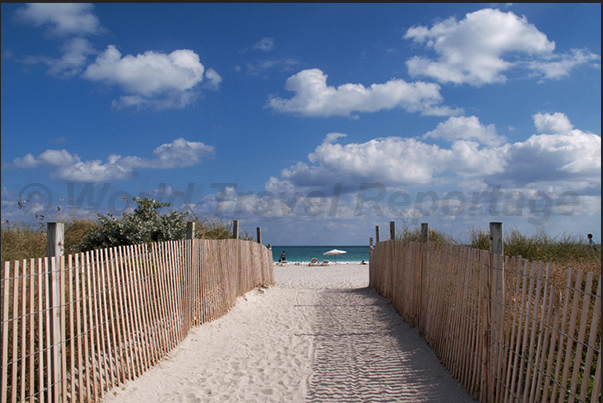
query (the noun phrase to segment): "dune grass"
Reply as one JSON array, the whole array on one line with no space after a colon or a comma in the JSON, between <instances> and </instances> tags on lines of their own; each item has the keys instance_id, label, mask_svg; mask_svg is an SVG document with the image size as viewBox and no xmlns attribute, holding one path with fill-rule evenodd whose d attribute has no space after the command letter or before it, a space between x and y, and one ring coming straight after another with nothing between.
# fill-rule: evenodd
<instances>
[{"instance_id":1,"label":"dune grass","mask_svg":"<svg viewBox=\"0 0 603 403\"><path fill-rule=\"evenodd\" d=\"M585 238L572 236L564 234L558 237L553 237L542 231L529 236L511 228L505 236L504 243L505 256L520 256L531 261L552 262L553 271L559 273L555 277L564 282L564 277L567 267L592 272L596 275L601 274L601 249L599 244L596 250L589 247ZM1 230L1 262L43 257L46 253L46 237L45 228L36 223L40 228L23 224L7 226L3 224ZM97 220L69 217L65 222L65 254L78 252L78 247L84 235L100 226ZM201 219L194 215L195 229L195 237L199 239L232 239L232 222L206 218ZM490 246L489 232L471 227L468 231L469 237L469 246L479 249L489 250ZM407 242L421 242L421 227L410 228L404 225L396 234L396 240ZM462 242L443 232L430 228L429 237L431 241L462 244ZM240 235L240 239L253 240L253 236L246 232Z\"/></svg>"},{"instance_id":2,"label":"dune grass","mask_svg":"<svg viewBox=\"0 0 603 403\"><path fill-rule=\"evenodd\" d=\"M551 264L551 274L553 281L564 285L566 279L566 275L568 267L586 272L593 272L595 277L601 274L601 245L597 245L596 248L590 248L585 237L563 234L557 237L551 236L542 231L532 235L526 235L515 229L510 229L504 237L504 254L508 256L520 256L530 261L539 261ZM461 241L445 233L432 228L429 229L429 240L439 243L447 243L464 244L476 249L490 250L490 235L488 231L472 227L468 229L469 243ZM421 227L410 228L404 224L402 228L396 232L396 240L407 242L421 242Z\"/></svg>"},{"instance_id":3,"label":"dune grass","mask_svg":"<svg viewBox=\"0 0 603 403\"><path fill-rule=\"evenodd\" d=\"M46 257L46 227L38 223L31 225L22 224L18 225L9 225L3 223L1 229L1 262L43 257ZM65 255L79 252L79 247L84 236L94 230L98 229L100 225L98 221L92 219L71 217L63 221L65 225L64 241L65 245ZM201 239L232 239L232 222L208 219L200 219L195 216L195 237ZM245 232L238 237L244 240L253 240L253 236Z\"/></svg>"}]
</instances>

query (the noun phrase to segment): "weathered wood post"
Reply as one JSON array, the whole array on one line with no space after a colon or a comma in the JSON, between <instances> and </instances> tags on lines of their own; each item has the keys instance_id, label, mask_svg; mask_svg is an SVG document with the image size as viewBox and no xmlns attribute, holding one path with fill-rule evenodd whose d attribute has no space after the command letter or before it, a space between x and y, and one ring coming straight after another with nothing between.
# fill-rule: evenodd
<instances>
[{"instance_id":1,"label":"weathered wood post","mask_svg":"<svg viewBox=\"0 0 603 403\"><path fill-rule=\"evenodd\" d=\"M193 222L187 222L187 229L186 238L187 240L191 240L194 239L195 223Z\"/></svg>"},{"instance_id":2,"label":"weathered wood post","mask_svg":"<svg viewBox=\"0 0 603 403\"><path fill-rule=\"evenodd\" d=\"M387 298L395 299L395 294L398 292L395 288L396 284L396 280L395 282L397 272L396 271L397 264L396 259L396 250L395 233L395 222L391 220L390 225L390 242L389 242L391 249L391 263L389 266L389 283L387 287L389 291Z\"/></svg>"},{"instance_id":3,"label":"weathered wood post","mask_svg":"<svg viewBox=\"0 0 603 403\"><path fill-rule=\"evenodd\" d=\"M51 360L49 367L51 377L51 392L53 401L60 401L62 396L62 373L61 369L62 355L62 348L63 344L61 330L61 307L62 303L61 298L62 294L61 289L62 260L61 258L64 254L64 223L47 222L47 257L49 265L49 271L47 274L48 294L50 298L50 306L47 316L50 333L49 347L51 354Z\"/></svg>"},{"instance_id":4,"label":"weathered wood post","mask_svg":"<svg viewBox=\"0 0 603 403\"><path fill-rule=\"evenodd\" d=\"M195 236L195 222L187 222L186 239L191 242L185 242L185 248L184 253L187 259L186 266L188 267L187 274L187 281L190 281L192 285L194 281L194 275L197 271L197 265L195 259L195 244L194 240ZM185 297L187 300L187 304L192 307L196 304L193 303L193 291L187 287L182 287L185 291ZM197 319L196 317L195 308L191 309L187 309L187 320L191 323Z\"/></svg>"},{"instance_id":5,"label":"weathered wood post","mask_svg":"<svg viewBox=\"0 0 603 403\"><path fill-rule=\"evenodd\" d=\"M423 294L425 273L429 266L429 248L428 244L429 240L429 227L428 223L421 223L421 264L417 279L418 285L418 308L416 312L416 317L417 325L421 334L423 334L424 330L423 326L421 313L423 310Z\"/></svg>"},{"instance_id":6,"label":"weathered wood post","mask_svg":"<svg viewBox=\"0 0 603 403\"><path fill-rule=\"evenodd\" d=\"M422 223L421 226L421 242L424 243L428 242L429 240L429 228L428 223Z\"/></svg>"},{"instance_id":7,"label":"weathered wood post","mask_svg":"<svg viewBox=\"0 0 603 403\"><path fill-rule=\"evenodd\" d=\"M369 239L369 287L373 287L373 271L372 267L373 267L371 263L373 262L372 255L374 247L373 244L373 239L371 236Z\"/></svg>"},{"instance_id":8,"label":"weathered wood post","mask_svg":"<svg viewBox=\"0 0 603 403\"><path fill-rule=\"evenodd\" d=\"M239 237L239 221L237 220L233 220L233 239L238 239Z\"/></svg>"},{"instance_id":9,"label":"weathered wood post","mask_svg":"<svg viewBox=\"0 0 603 403\"><path fill-rule=\"evenodd\" d=\"M505 291L504 286L505 282L504 269L504 257L503 224L500 222L490 222L490 237L491 241L490 254L490 274L489 278L490 284L490 327L489 331L490 337L489 361L488 394L490 400L494 398L495 375L495 371L499 371L500 364L499 361L501 356L500 343L496 343L496 340L501 340L503 330L504 300Z\"/></svg>"},{"instance_id":10,"label":"weathered wood post","mask_svg":"<svg viewBox=\"0 0 603 403\"><path fill-rule=\"evenodd\" d=\"M376 226L375 229L375 243L379 243L380 239L379 241L379 226Z\"/></svg>"},{"instance_id":11,"label":"weathered wood post","mask_svg":"<svg viewBox=\"0 0 603 403\"><path fill-rule=\"evenodd\" d=\"M257 238L257 243L261 244L262 243L261 228L262 227L258 227L256 228Z\"/></svg>"}]
</instances>

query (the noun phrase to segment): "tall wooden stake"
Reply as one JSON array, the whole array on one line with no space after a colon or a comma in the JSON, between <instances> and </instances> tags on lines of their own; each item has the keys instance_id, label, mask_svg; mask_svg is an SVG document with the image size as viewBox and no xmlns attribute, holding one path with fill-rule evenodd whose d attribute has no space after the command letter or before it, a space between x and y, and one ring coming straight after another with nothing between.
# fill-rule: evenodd
<instances>
[{"instance_id":1,"label":"tall wooden stake","mask_svg":"<svg viewBox=\"0 0 603 403\"><path fill-rule=\"evenodd\" d=\"M505 280L503 263L504 259L503 226L502 222L490 222L490 236L491 240L490 257L490 333L492 341L490 344L489 357L488 357L491 370L488 382L488 396L493 399L494 393L494 372L499 365L498 361L500 358L500 345L494 341L502 339L502 332L504 309L503 311L505 290L504 289Z\"/></svg>"},{"instance_id":2,"label":"tall wooden stake","mask_svg":"<svg viewBox=\"0 0 603 403\"><path fill-rule=\"evenodd\" d=\"M187 232L186 239L189 240L194 239L195 227L195 223L193 222L187 222Z\"/></svg>"},{"instance_id":3,"label":"tall wooden stake","mask_svg":"<svg viewBox=\"0 0 603 403\"><path fill-rule=\"evenodd\" d=\"M416 322L419 326L420 333L423 334L424 324L420 322L422 321L421 314L423 310L423 291L424 285L423 281L425 276L425 272L428 270L429 260L428 242L429 240L429 228L428 223L421 223L421 264L419 272L419 294L418 298L419 304L420 309L417 310L418 317Z\"/></svg>"},{"instance_id":4,"label":"tall wooden stake","mask_svg":"<svg viewBox=\"0 0 603 403\"><path fill-rule=\"evenodd\" d=\"M237 220L233 220L233 237L234 239L238 239L239 237L239 221Z\"/></svg>"},{"instance_id":5,"label":"tall wooden stake","mask_svg":"<svg viewBox=\"0 0 603 403\"><path fill-rule=\"evenodd\" d=\"M47 225L47 259L49 259L49 266L50 270L47 274L47 279L51 305L49 309L50 314L49 319L50 336L49 347L51 354L51 359L50 366L53 401L58 402L60 398L62 386L62 373L61 368L62 346L61 321L60 315L61 301L60 272L62 270L61 259L64 253L64 223L49 222Z\"/></svg>"}]
</instances>

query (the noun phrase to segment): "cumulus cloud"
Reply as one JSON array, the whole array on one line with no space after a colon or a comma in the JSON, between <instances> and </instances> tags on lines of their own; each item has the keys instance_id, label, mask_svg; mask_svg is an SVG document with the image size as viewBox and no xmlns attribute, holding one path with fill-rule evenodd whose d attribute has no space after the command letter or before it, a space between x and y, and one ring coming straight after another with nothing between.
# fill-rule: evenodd
<instances>
[{"instance_id":1,"label":"cumulus cloud","mask_svg":"<svg viewBox=\"0 0 603 403\"><path fill-rule=\"evenodd\" d=\"M505 12L495 9L484 9L466 14L465 19L458 21L454 17L435 24L430 28L423 26L415 26L406 31L404 38L434 50L438 56L436 60L417 55L406 62L411 76L424 76L431 77L442 83L469 84L477 86L493 83L504 83L507 79L504 73L517 66L522 66L545 78L556 78L568 74L569 70L577 65L601 57L581 51L575 51L570 55L554 55L555 43L549 39L524 17L519 17L511 12ZM519 56L529 59L521 62Z\"/></svg>"},{"instance_id":2,"label":"cumulus cloud","mask_svg":"<svg viewBox=\"0 0 603 403\"><path fill-rule=\"evenodd\" d=\"M532 116L536 128L539 133L548 133L565 134L571 131L574 127L569 120L565 114L561 113L547 114L549 113L538 113Z\"/></svg>"},{"instance_id":3,"label":"cumulus cloud","mask_svg":"<svg viewBox=\"0 0 603 403\"><path fill-rule=\"evenodd\" d=\"M357 190L360 183L380 183L387 187L399 188L430 185L480 183L493 186L504 184L509 188L529 186L554 186L580 190L600 187L601 153L601 136L573 129L564 114L552 114L535 114L534 120L538 130L553 129L548 134L533 134L525 141L510 143L497 136L493 125L484 126L475 118L451 118L423 137L442 137L452 142L449 148L428 144L417 138L387 137L374 139L364 143L351 143L343 145L337 141L346 135L339 133L328 134L325 139L308 157L308 161L302 161L281 171L279 178L273 177L266 183L267 190L292 192L300 190L331 188L334 183L345 183Z\"/></svg>"},{"instance_id":4,"label":"cumulus cloud","mask_svg":"<svg viewBox=\"0 0 603 403\"><path fill-rule=\"evenodd\" d=\"M48 27L51 33L59 35L73 35L96 34L101 33L103 29L98 18L93 14L94 6L91 4L75 3L28 3L22 8L18 9L15 13L15 18L24 23L30 23L38 27L43 26Z\"/></svg>"},{"instance_id":5,"label":"cumulus cloud","mask_svg":"<svg viewBox=\"0 0 603 403\"><path fill-rule=\"evenodd\" d=\"M194 87L203 80L205 69L201 63L197 54L191 50L185 49L176 50L168 54L148 51L143 54L122 56L119 50L113 45L109 45L105 51L99 55L95 62L88 66L82 76L89 80L102 82L108 85L117 85L130 94L123 97L114 105L120 107L153 105L161 109L173 107L177 108L186 106L194 100ZM212 69L208 72L210 81L215 88L222 78Z\"/></svg>"},{"instance_id":6,"label":"cumulus cloud","mask_svg":"<svg viewBox=\"0 0 603 403\"><path fill-rule=\"evenodd\" d=\"M49 74L64 77L80 76L91 81L117 86L127 93L112 101L112 106L117 109L132 107L142 108L151 107L158 110L187 107L198 98L199 83L204 81L202 87L214 90L219 88L222 78L215 70L205 68L194 51L187 49L178 49L168 54L151 51L136 55L122 55L115 45L110 45L100 54L84 36L88 34L97 34L107 31L101 25L99 20L93 13L94 7L90 4L40 4L28 4L16 11L15 18L22 22L47 27L52 33L66 37L61 48L62 57L58 58L36 55L26 56L19 61L29 64L47 64ZM88 58L92 55L98 55L90 65Z\"/></svg>"},{"instance_id":7,"label":"cumulus cloud","mask_svg":"<svg viewBox=\"0 0 603 403\"><path fill-rule=\"evenodd\" d=\"M441 175L453 174L468 177L499 173L504 170L505 162L497 150L490 148L480 148L479 144L462 140L454 142L449 149L425 143L415 138L390 137L374 139L364 143L352 143L344 145L334 142L335 138L330 136L308 156L309 163L300 161L295 165L281 171L280 181L275 178L268 182L275 189L282 185L289 190L296 188L328 187L337 182L352 184L377 182L389 187L398 186L410 186L434 184L434 180Z\"/></svg>"},{"instance_id":8,"label":"cumulus cloud","mask_svg":"<svg viewBox=\"0 0 603 403\"><path fill-rule=\"evenodd\" d=\"M308 69L288 78L285 85L286 90L294 92L295 96L289 100L278 97L271 98L267 105L277 112L300 114L306 116L315 116L324 117L336 115L341 116L348 116L353 112L374 112L384 109L391 109L399 106L409 112L418 112L424 115L446 116L461 114L462 110L441 106L443 98L439 92L440 88L437 84L421 82L409 83L401 79L394 79L382 84L373 84L368 88L360 84L344 84L337 87L326 85L327 76L319 69Z\"/></svg>"},{"instance_id":9,"label":"cumulus cloud","mask_svg":"<svg viewBox=\"0 0 603 403\"><path fill-rule=\"evenodd\" d=\"M50 177L67 181L82 182L98 182L131 178L135 175L138 169L165 169L192 166L200 163L202 158L214 154L214 148L201 142L193 142L180 138L170 143L164 144L156 148L153 152L153 158L144 158L136 156L130 156L110 155L105 163L101 160L83 160L76 154L72 154L65 150L47 150L37 156L28 154L21 158L17 158L9 163L2 163L4 169L20 169L47 168L51 169Z\"/></svg>"},{"instance_id":10,"label":"cumulus cloud","mask_svg":"<svg viewBox=\"0 0 603 403\"><path fill-rule=\"evenodd\" d=\"M568 119L563 113L545 114L538 113L532 116L537 130L540 134L534 134L525 141L512 144L506 149L505 157L509 163L506 174L519 184L542 183L566 183L573 182L574 187L577 185L585 188L590 187L600 187L601 169L601 136L575 129Z\"/></svg>"},{"instance_id":11,"label":"cumulus cloud","mask_svg":"<svg viewBox=\"0 0 603 403\"><path fill-rule=\"evenodd\" d=\"M470 117L451 117L446 121L439 124L435 130L426 133L422 138L441 138L449 141L462 140L474 141L484 145L493 146L499 145L505 142L505 137L497 134L495 126L492 124L485 126L481 124L475 115Z\"/></svg>"}]
</instances>

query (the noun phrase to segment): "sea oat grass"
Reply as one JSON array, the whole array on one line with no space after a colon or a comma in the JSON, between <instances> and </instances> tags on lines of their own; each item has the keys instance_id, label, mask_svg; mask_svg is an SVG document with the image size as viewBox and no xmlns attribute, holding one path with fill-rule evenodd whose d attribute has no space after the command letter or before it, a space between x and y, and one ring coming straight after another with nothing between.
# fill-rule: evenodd
<instances>
[{"instance_id":1,"label":"sea oat grass","mask_svg":"<svg viewBox=\"0 0 603 403\"><path fill-rule=\"evenodd\" d=\"M1 229L1 258L2 262L42 257L46 255L46 233L42 230L25 225L17 225L5 226L3 225Z\"/></svg>"},{"instance_id":2,"label":"sea oat grass","mask_svg":"<svg viewBox=\"0 0 603 403\"><path fill-rule=\"evenodd\" d=\"M9 225L4 224L1 229L1 262L44 257L46 256L46 229L44 226L36 227L23 224L19 225ZM71 217L64 222L65 226L64 240L65 250L65 254L71 254L79 251L77 247L81 242L83 236L91 230L98 227L98 223L94 220Z\"/></svg>"},{"instance_id":3,"label":"sea oat grass","mask_svg":"<svg viewBox=\"0 0 603 403\"><path fill-rule=\"evenodd\" d=\"M396 240L405 242L403 243L412 242L421 242L422 236L421 228L417 227L411 230L407 225L403 225L402 229L396 232ZM430 228L429 229L429 240L433 242L440 243L458 243L453 238L453 237L443 232Z\"/></svg>"},{"instance_id":4,"label":"sea oat grass","mask_svg":"<svg viewBox=\"0 0 603 403\"><path fill-rule=\"evenodd\" d=\"M15 225L8 225L4 223L1 228L1 262L46 257L46 229L44 225L39 223L30 226L25 224ZM65 222L64 243L65 247L64 251L65 255L81 252L80 246L84 237L94 231L100 229L100 223L97 219L70 217L66 219L59 219L58 222ZM195 217L195 237L202 239L229 239L233 238L232 227L232 222L217 220L205 219L201 220ZM239 238L245 240L253 240L253 236L244 231Z\"/></svg>"}]
</instances>

